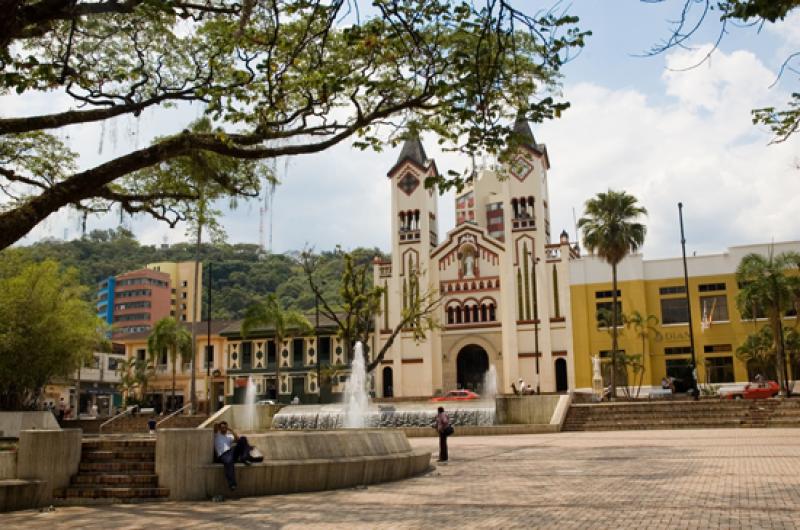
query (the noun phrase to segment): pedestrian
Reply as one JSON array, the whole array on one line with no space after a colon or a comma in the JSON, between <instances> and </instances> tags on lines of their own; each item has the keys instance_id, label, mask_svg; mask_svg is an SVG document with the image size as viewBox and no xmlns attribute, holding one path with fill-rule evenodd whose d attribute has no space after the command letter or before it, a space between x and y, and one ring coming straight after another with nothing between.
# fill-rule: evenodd
<instances>
[{"instance_id":1,"label":"pedestrian","mask_svg":"<svg viewBox=\"0 0 800 530\"><path fill-rule=\"evenodd\" d=\"M148 421L148 426L149 434L156 434L156 432L157 422L155 417L151 417Z\"/></svg>"},{"instance_id":2,"label":"pedestrian","mask_svg":"<svg viewBox=\"0 0 800 530\"><path fill-rule=\"evenodd\" d=\"M300 404L300 400L298 396L296 395L295 395L292 400L291 403L293 405L298 405Z\"/></svg>"},{"instance_id":3,"label":"pedestrian","mask_svg":"<svg viewBox=\"0 0 800 530\"><path fill-rule=\"evenodd\" d=\"M61 397L58 406L58 421L61 422L64 420L66 412L66 404L63 397Z\"/></svg>"},{"instance_id":4,"label":"pedestrian","mask_svg":"<svg viewBox=\"0 0 800 530\"><path fill-rule=\"evenodd\" d=\"M452 434L454 430L447 415L444 410L444 408L440 406L437 413L435 427L437 430L439 437L439 453L438 462L448 462L448 454L447 437Z\"/></svg>"},{"instance_id":5,"label":"pedestrian","mask_svg":"<svg viewBox=\"0 0 800 530\"><path fill-rule=\"evenodd\" d=\"M240 462L250 466L251 463L249 459L251 448L245 436L240 436L231 429L228 428L227 422L223 421L214 426L214 448L217 461L224 465L224 473L230 489L234 491L237 487L234 464Z\"/></svg>"},{"instance_id":6,"label":"pedestrian","mask_svg":"<svg viewBox=\"0 0 800 530\"><path fill-rule=\"evenodd\" d=\"M527 389L527 385L526 384L522 378L520 378L517 384L517 388L519 392L519 394L523 395L525 394Z\"/></svg>"}]
</instances>

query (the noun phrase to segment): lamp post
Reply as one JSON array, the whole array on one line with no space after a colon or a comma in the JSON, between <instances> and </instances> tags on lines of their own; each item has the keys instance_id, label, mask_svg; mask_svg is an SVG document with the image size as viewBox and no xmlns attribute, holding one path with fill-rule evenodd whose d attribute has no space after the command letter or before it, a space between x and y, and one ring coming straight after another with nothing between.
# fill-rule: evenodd
<instances>
[{"instance_id":1,"label":"lamp post","mask_svg":"<svg viewBox=\"0 0 800 530\"><path fill-rule=\"evenodd\" d=\"M526 253L532 262L532 273L534 310L534 351L536 386L536 393L540 394L540 385L539 344L539 327L538 304L538 291L537 286L536 265L541 259L533 256L532 251L528 250Z\"/></svg>"},{"instance_id":2,"label":"lamp post","mask_svg":"<svg viewBox=\"0 0 800 530\"><path fill-rule=\"evenodd\" d=\"M684 228L682 212L683 205L680 201L678 204L679 214L679 218L681 237L682 256L684 275L684 285L686 293L687 307L689 326L689 334L691 355L693 388L694 398L698 399L699 392L698 388L695 351L691 305L688 277L688 269L686 256Z\"/></svg>"},{"instance_id":3,"label":"lamp post","mask_svg":"<svg viewBox=\"0 0 800 530\"><path fill-rule=\"evenodd\" d=\"M316 362L317 380L318 402L321 403L322 396L321 393L321 377L320 354L319 327L319 295L315 293L315 326Z\"/></svg>"},{"instance_id":4,"label":"lamp post","mask_svg":"<svg viewBox=\"0 0 800 530\"><path fill-rule=\"evenodd\" d=\"M212 298L211 294L212 282L212 265L209 261L208 266L208 283L207 306L207 342L205 359L206 369L206 394L207 412L210 416L212 414L211 383L211 364L209 361L209 354L211 350L211 306Z\"/></svg>"}]
</instances>

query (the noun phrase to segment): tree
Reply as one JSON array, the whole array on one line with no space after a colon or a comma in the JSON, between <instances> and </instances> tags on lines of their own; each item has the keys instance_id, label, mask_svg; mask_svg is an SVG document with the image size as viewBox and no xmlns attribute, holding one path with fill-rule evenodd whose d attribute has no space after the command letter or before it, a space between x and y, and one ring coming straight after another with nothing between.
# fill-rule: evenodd
<instances>
[{"instance_id":1,"label":"tree","mask_svg":"<svg viewBox=\"0 0 800 530\"><path fill-rule=\"evenodd\" d=\"M676 47L683 48L688 46L693 36L706 24L709 17L718 14L719 22L718 35L713 47L698 64L709 59L731 27L762 27L767 24L775 24L784 22L791 12L800 7L800 0L684 0L684 5L667 39L652 48L649 54L658 54ZM771 106L752 110L753 123L767 125L774 134L773 143L783 142L800 129L800 92L794 90L785 108L781 110ZM794 51L788 55L778 71L775 83L786 73L798 74L796 61L800 58L800 51ZM665 0L640 0L649 3L660 3Z\"/></svg>"},{"instance_id":2,"label":"tree","mask_svg":"<svg viewBox=\"0 0 800 530\"><path fill-rule=\"evenodd\" d=\"M0 262L0 410L17 410L35 407L43 387L55 377L71 378L80 365L91 358L92 352L103 342L105 330L91 305L83 300L84 288L79 283L75 269L62 269L55 261L46 261L38 264L28 263L12 255L4 255Z\"/></svg>"},{"instance_id":3,"label":"tree","mask_svg":"<svg viewBox=\"0 0 800 530\"><path fill-rule=\"evenodd\" d=\"M527 14L513 7L510 0L456 3L449 0L373 0L369 10L359 9L359 0L267 0L263 1L101 0L92 3L69 0L6 0L0 30L0 91L28 95L45 92L64 96L68 105L50 114L0 117L0 187L11 202L0 214L0 250L12 244L61 207L72 206L87 212L106 211L115 205L132 214L144 212L175 225L182 215L173 205L200 198L190 185L192 175L165 181L143 171L178 157L207 152L242 161L317 153L353 137L355 147L380 149L387 139L393 144L421 131L434 131L453 147L472 153L482 149L494 155L514 137L509 118L521 107L526 119L538 122L559 115L569 104L553 100L562 65L583 45L587 34L576 27L577 18L551 10ZM210 133L187 129L84 170L77 167L77 154L53 133L72 125L100 123L193 103L220 128ZM238 179L216 182L233 196L242 194L246 183ZM461 182L440 177L442 185Z\"/></svg>"},{"instance_id":4,"label":"tree","mask_svg":"<svg viewBox=\"0 0 800 530\"><path fill-rule=\"evenodd\" d=\"M176 407L176 370L178 362L184 363L192 355L192 335L187 329L172 317L165 317L157 322L148 337L147 346L148 352L151 362L157 356L161 358L167 354L172 367L172 406Z\"/></svg>"},{"instance_id":5,"label":"tree","mask_svg":"<svg viewBox=\"0 0 800 530\"><path fill-rule=\"evenodd\" d=\"M768 256L752 253L743 257L736 270L736 279L741 288L736 298L737 306L742 314L752 314L754 319L760 310L766 315L772 333L776 355L777 371L780 382L782 395L788 395L789 391L785 368L786 362L782 332L782 319L787 310L795 307L800 296L800 276L787 273L791 269L797 270L800 266L800 254L789 252L774 255L771 251Z\"/></svg>"},{"instance_id":6,"label":"tree","mask_svg":"<svg viewBox=\"0 0 800 530\"><path fill-rule=\"evenodd\" d=\"M776 379L776 355L775 342L772 330L768 325L761 328L757 331L748 335L745 340L736 350L735 354L738 359L746 364L748 371L748 376L752 379L757 373L769 379Z\"/></svg>"},{"instance_id":7,"label":"tree","mask_svg":"<svg viewBox=\"0 0 800 530\"><path fill-rule=\"evenodd\" d=\"M637 310L633 310L630 314L625 317L625 326L633 329L636 335L641 341L641 348L639 362L632 361L632 365L634 372L634 376L637 380L636 389L636 397L638 398L640 389L642 384L646 365L645 361L647 354L647 346L648 340L651 336L656 340L660 340L662 335L657 328L659 321L658 317L651 314L645 315Z\"/></svg>"},{"instance_id":8,"label":"tree","mask_svg":"<svg viewBox=\"0 0 800 530\"><path fill-rule=\"evenodd\" d=\"M374 318L382 312L381 305L385 295L383 287L372 285L372 260L368 259L356 264L356 256L352 253L344 255L344 268L341 278L339 293L341 304L332 303L324 293L324 288L317 279L318 261L310 251L305 251L301 257L308 282L319 303L320 312L337 324L339 336L343 339L349 355L350 348L357 341L361 341L365 346L369 344L369 335L374 332ZM441 297L433 289L420 294L419 271L413 271L409 276L409 294L401 313L401 317L379 351L367 360L366 372L372 372L381 362L391 347L398 334L403 331L413 331L415 340L424 340L428 332L438 327L434 314L441 301Z\"/></svg>"},{"instance_id":9,"label":"tree","mask_svg":"<svg viewBox=\"0 0 800 530\"><path fill-rule=\"evenodd\" d=\"M124 360L119 363L117 367L117 372L120 376L120 385L123 391L124 397L124 404L126 407L132 396L135 397L137 390L141 400L146 393L148 383L150 378L156 369L150 360L132 357Z\"/></svg>"},{"instance_id":10,"label":"tree","mask_svg":"<svg viewBox=\"0 0 800 530\"><path fill-rule=\"evenodd\" d=\"M274 333L276 356L276 377L277 383L276 398L279 398L281 389L280 372L283 353L284 341L296 335L304 335L312 332L313 327L306 317L298 311L285 309L275 294L268 294L264 300L256 303L248 308L241 326L241 334L243 338L250 336L254 330L259 329L271 328Z\"/></svg>"},{"instance_id":11,"label":"tree","mask_svg":"<svg viewBox=\"0 0 800 530\"><path fill-rule=\"evenodd\" d=\"M607 262L612 267L612 361L611 394L612 398L616 397L616 373L618 342L618 329L622 324L618 302L617 265L630 253L634 252L643 244L646 232L645 225L635 220L648 212L637 204L637 198L622 192L608 190L597 194L594 198L587 200L583 217L577 223L582 232L585 248Z\"/></svg>"}]
</instances>

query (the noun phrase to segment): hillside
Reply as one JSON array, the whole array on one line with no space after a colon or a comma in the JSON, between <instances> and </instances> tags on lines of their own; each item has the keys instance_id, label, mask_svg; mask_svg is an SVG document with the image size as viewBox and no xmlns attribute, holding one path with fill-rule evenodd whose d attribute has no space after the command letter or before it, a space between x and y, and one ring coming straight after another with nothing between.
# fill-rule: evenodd
<instances>
[{"instance_id":1,"label":"hillside","mask_svg":"<svg viewBox=\"0 0 800 530\"><path fill-rule=\"evenodd\" d=\"M212 307L212 318L241 318L245 309L255 300L273 291L281 298L286 306L306 311L314 309L314 298L298 261L298 253L276 254L262 253L256 244L203 244L200 257L206 267L211 263ZM3 252L15 252L35 261L53 259L65 266L78 268L82 284L93 287L104 278L142 267L148 263L160 261L181 261L194 259L194 245L183 243L161 248L151 245L141 245L130 232L124 229L93 231L82 238L69 241L42 241L29 246L12 248ZM334 251L324 251L320 253L321 259L319 273L324 282L328 299L336 301L343 264L342 254ZM369 263L376 255L385 257L379 249L360 248L352 251L358 263ZM207 273L204 280L203 315L206 315L208 280Z\"/></svg>"}]
</instances>

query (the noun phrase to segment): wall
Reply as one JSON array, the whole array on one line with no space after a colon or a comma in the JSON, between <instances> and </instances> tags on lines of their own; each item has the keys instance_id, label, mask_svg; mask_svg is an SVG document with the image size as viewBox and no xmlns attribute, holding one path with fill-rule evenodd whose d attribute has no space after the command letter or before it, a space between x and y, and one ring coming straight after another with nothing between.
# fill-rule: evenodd
<instances>
[{"instance_id":1,"label":"wall","mask_svg":"<svg viewBox=\"0 0 800 530\"><path fill-rule=\"evenodd\" d=\"M0 451L0 480L7 479L12 479L17 477L16 468L17 455L15 451Z\"/></svg>"},{"instance_id":2,"label":"wall","mask_svg":"<svg viewBox=\"0 0 800 530\"><path fill-rule=\"evenodd\" d=\"M17 478L22 479L35 479L46 481L46 485L37 501L37 505L49 503L52 499L52 493L54 489L67 487L72 476L78 472L81 455L81 440L82 432L78 429L66 429L62 430L24 430L20 432L17 456Z\"/></svg>"},{"instance_id":3,"label":"wall","mask_svg":"<svg viewBox=\"0 0 800 530\"><path fill-rule=\"evenodd\" d=\"M52 413L48 411L16 411L14 412L0 412L0 437L19 438L20 431L31 429L59 429L57 421Z\"/></svg>"},{"instance_id":4,"label":"wall","mask_svg":"<svg viewBox=\"0 0 800 530\"><path fill-rule=\"evenodd\" d=\"M255 405L255 424L251 425L246 405L226 405L216 413L201 424L197 428L212 428L215 423L225 421L236 431L248 432L270 430L273 416L282 408L282 405Z\"/></svg>"},{"instance_id":5,"label":"wall","mask_svg":"<svg viewBox=\"0 0 800 530\"><path fill-rule=\"evenodd\" d=\"M559 395L532 395L528 396L497 396L496 401L496 423L501 424L550 424L552 418L560 399L565 396Z\"/></svg>"}]
</instances>

